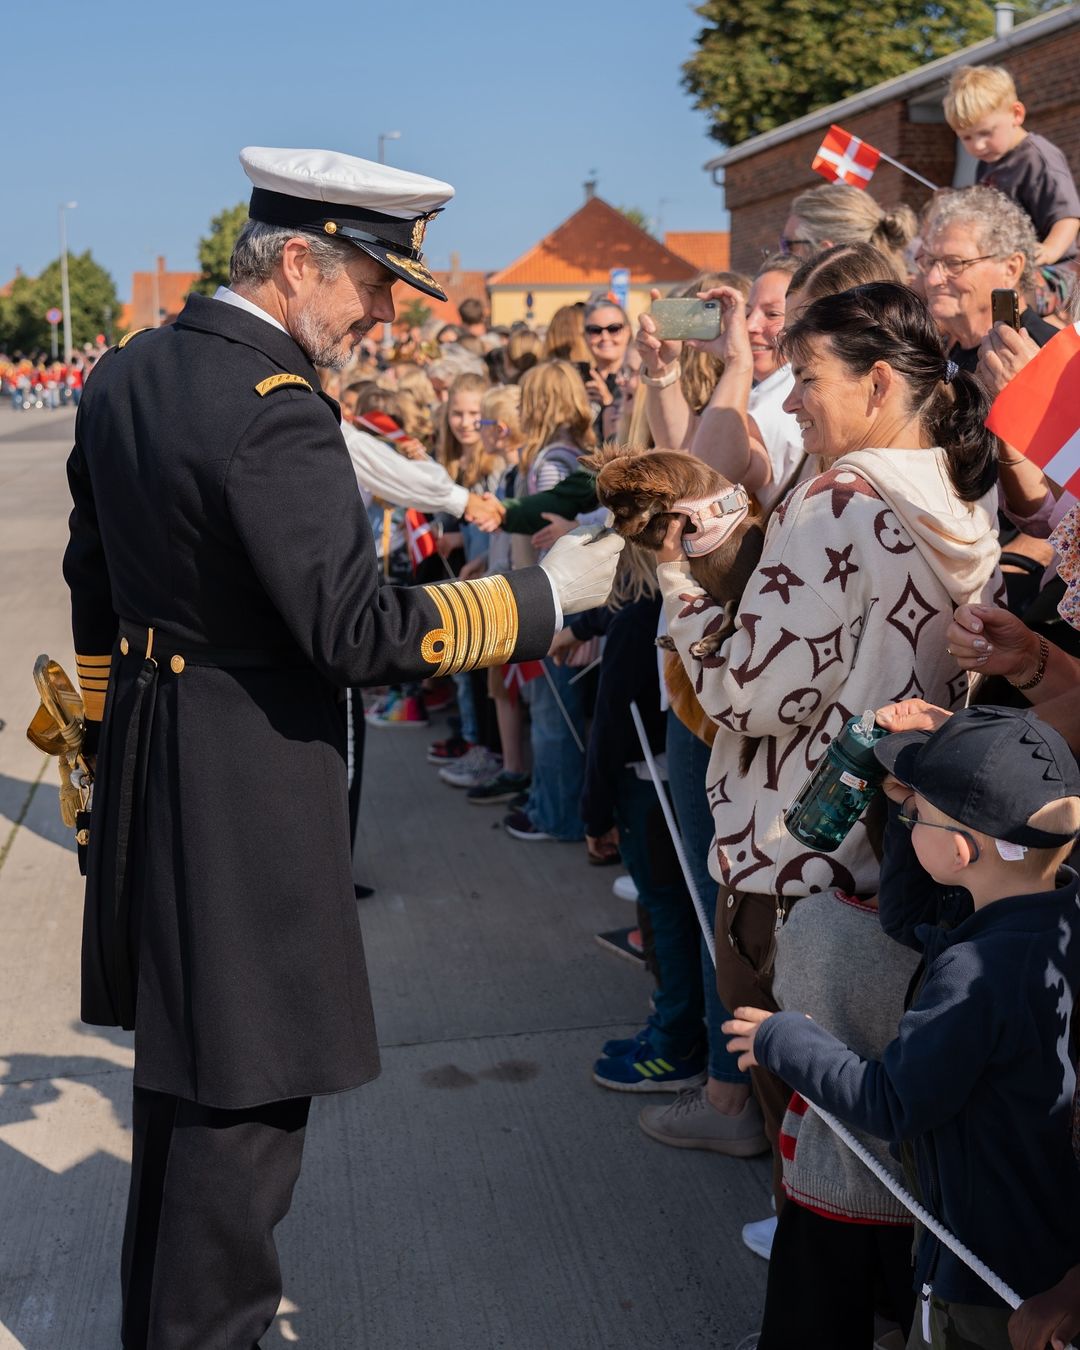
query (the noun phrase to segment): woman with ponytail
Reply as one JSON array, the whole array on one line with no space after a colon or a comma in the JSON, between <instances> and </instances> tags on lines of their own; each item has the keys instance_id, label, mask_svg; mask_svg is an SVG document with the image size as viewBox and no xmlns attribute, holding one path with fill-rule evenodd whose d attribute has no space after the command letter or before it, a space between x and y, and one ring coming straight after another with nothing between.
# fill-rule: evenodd
<instances>
[{"instance_id":1,"label":"woman with ponytail","mask_svg":"<svg viewBox=\"0 0 1080 1350\"><path fill-rule=\"evenodd\" d=\"M777 932L800 899L816 891L834 891L856 903L876 894L879 863L866 820L858 823L832 854L799 843L784 827L783 814L847 719L901 698L920 697L947 709L964 705L968 679L947 649L946 632L957 605L990 598L999 590L994 441L983 425L988 403L979 385L949 362L925 304L902 284L875 282L812 301L780 341L795 378L784 408L798 420L806 453L824 462L824 472L795 488L772 514L760 563L744 591L733 634L716 655L695 656L695 644L724 621L723 610L692 578L676 524L659 551L657 572L669 629L706 713L718 724L707 782L716 833L708 863L719 888L716 921L717 984L724 1006L774 1007L772 978ZM778 1081L756 1067L751 1072L779 1173L778 1133L791 1093ZM801 1204L845 1218L858 1218L857 1196L845 1211L834 1188L830 1201L801 1193ZM746 736L758 742L745 774L739 764ZM844 980L844 953L836 952L836 980ZM775 1253L769 1288L783 1275ZM844 1189L842 1165L828 1183Z\"/></svg>"}]
</instances>

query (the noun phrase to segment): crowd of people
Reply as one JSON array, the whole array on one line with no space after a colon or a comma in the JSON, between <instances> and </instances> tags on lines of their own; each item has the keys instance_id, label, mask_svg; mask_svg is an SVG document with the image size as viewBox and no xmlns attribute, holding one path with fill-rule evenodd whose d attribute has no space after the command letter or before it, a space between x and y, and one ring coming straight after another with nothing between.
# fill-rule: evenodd
<instances>
[{"instance_id":1,"label":"crowd of people","mask_svg":"<svg viewBox=\"0 0 1080 1350\"><path fill-rule=\"evenodd\" d=\"M775 1215L748 1219L743 1238L771 1263L759 1350L805 1344L866 1350L884 1313L898 1345L1043 1347L1080 1330L1080 1160L1068 1020L1079 973L1075 875L1061 869L1080 827L1077 692L1080 687L1080 511L1070 495L984 427L991 401L1075 315L1078 200L1061 151L1027 130L1007 72L967 67L954 78L945 112L981 167L977 186L938 191L919 215L839 183L800 192L755 275L703 273L681 292L721 304L721 336L687 343L661 338L648 312L636 326L609 292L557 311L545 329L488 327L480 300L462 302L459 325L431 324L389 348L372 343L352 369L328 378L387 579L405 583L503 572L534 562L563 532L608 518L596 498L594 453L601 444L682 449L747 490L767 527L765 545L721 650L699 654L725 611L691 576L678 521L657 553L628 541L610 603L571 620L542 662L386 689L366 708L376 729L428 728L437 712L452 719L427 754L441 780L476 805L503 807L506 832L522 844L582 843L589 865L623 864L615 891L637 903L637 922L603 939L652 973L651 1006L637 1035L598 1046L594 1082L613 1091L679 1095L641 1110L640 1128L658 1144L742 1157L773 1153ZM881 751L886 790L834 851L809 849L783 826L784 812L849 719L867 709L907 747ZM924 1231L913 1240L910 1214L806 1104L836 1110L883 1165L1028 1300L1012 1320L997 1295ZM647 759L663 777L689 864L681 868ZM1018 293L1018 326L993 322L993 290ZM715 916L715 972L690 892Z\"/></svg>"},{"instance_id":2,"label":"crowd of people","mask_svg":"<svg viewBox=\"0 0 1080 1350\"><path fill-rule=\"evenodd\" d=\"M78 407L85 378L96 360L96 353L74 353L70 362L40 354L26 355L16 352L10 355L0 350L0 398L8 400L14 410L48 409L53 410L66 406Z\"/></svg>"},{"instance_id":3,"label":"crowd of people","mask_svg":"<svg viewBox=\"0 0 1080 1350\"><path fill-rule=\"evenodd\" d=\"M919 215L840 182L796 195L777 238L763 238L757 273L702 273L680 291L720 307L720 335L707 341L665 338L647 311L636 321L606 289L557 311L545 326L492 327L480 296L460 302L458 324L431 321L385 345L372 332L349 367L322 372L367 512L384 581L403 586L513 575L544 559L563 534L609 522L596 474L611 446L691 455L731 485L739 516L763 526L763 550L734 606L712 595L695 576L692 516L718 503L691 503L648 545L630 527L608 603L567 617L544 658L438 677L349 693L353 828L362 778L363 734L429 733L432 772L473 805L498 809L515 848L581 846L583 866L620 867L613 889L636 905L635 922L602 940L649 972L637 1033L599 1045L591 1076L601 1089L647 1096L638 1124L655 1145L773 1161L773 1214L745 1216L744 1241L770 1264L758 1350L891 1346L1038 1350L1080 1334L1080 1126L1073 1003L1080 977L1077 875L1067 866L1080 826L1080 502L985 427L992 401L1080 312L1075 264L1080 202L1063 154L1027 128L1008 72L967 66L953 76L944 113L981 168L975 187L937 191ZM784 824L805 783L866 709L881 734L874 748L882 785L861 818L829 846L811 846ZM79 401L87 363L0 356L3 391L17 409ZM862 1163L815 1109L839 1116L873 1159L1025 1300L1016 1313ZM993 291L1016 293L1016 326L994 320ZM305 377L279 373L264 384L309 387ZM481 604L465 587L449 589L455 605Z\"/></svg>"}]
</instances>

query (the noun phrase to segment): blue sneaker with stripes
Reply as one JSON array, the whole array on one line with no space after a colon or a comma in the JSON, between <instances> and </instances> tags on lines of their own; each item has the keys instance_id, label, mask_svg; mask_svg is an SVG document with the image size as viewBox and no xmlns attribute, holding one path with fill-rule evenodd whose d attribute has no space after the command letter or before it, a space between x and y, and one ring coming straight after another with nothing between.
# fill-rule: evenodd
<instances>
[{"instance_id":1,"label":"blue sneaker with stripes","mask_svg":"<svg viewBox=\"0 0 1080 1350\"><path fill-rule=\"evenodd\" d=\"M687 1057L659 1054L647 1040L641 1040L630 1053L620 1056L605 1056L595 1062L593 1070L593 1079L599 1085L613 1090L627 1092L676 1092L684 1088L700 1086L706 1082L707 1054L704 1046Z\"/></svg>"}]
</instances>

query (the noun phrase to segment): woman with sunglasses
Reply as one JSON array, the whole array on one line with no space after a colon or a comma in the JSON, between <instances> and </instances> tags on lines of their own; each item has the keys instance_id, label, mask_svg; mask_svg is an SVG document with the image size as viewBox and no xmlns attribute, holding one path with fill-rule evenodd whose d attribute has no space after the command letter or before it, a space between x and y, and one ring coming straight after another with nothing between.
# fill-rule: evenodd
<instances>
[{"instance_id":1,"label":"woman with sunglasses","mask_svg":"<svg viewBox=\"0 0 1080 1350\"><path fill-rule=\"evenodd\" d=\"M625 365L631 333L629 318L621 307L605 296L589 301L584 312L584 334L590 353L590 365L579 367L590 403L594 410L594 430L598 440L604 440L602 424L604 411L614 402L617 395L619 379Z\"/></svg>"}]
</instances>

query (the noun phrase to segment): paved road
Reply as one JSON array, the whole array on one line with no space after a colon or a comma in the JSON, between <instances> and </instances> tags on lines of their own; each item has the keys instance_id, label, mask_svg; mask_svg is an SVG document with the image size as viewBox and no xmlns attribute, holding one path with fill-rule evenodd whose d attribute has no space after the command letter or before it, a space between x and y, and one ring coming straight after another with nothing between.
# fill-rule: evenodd
<instances>
[{"instance_id":1,"label":"paved road","mask_svg":"<svg viewBox=\"0 0 1080 1350\"><path fill-rule=\"evenodd\" d=\"M263 1346L282 1350L731 1350L757 1325L766 1268L738 1242L739 1225L767 1213L768 1167L657 1146L635 1128L640 1099L597 1089L587 1071L602 1039L640 1026L649 990L644 975L595 946L593 932L627 921L630 910L610 895L611 872L587 868L578 847L514 842L497 827L497 811L474 808L438 781L424 760L425 734L384 731L369 737L364 839L378 892L361 913L385 1060L382 1078L364 1090L316 1102L294 1209L279 1231L287 1297ZM130 1158L130 1036L78 1023L80 888L72 847L59 821L54 768L23 737L33 707L31 667L40 650L72 663L60 563L67 507L63 465L72 432L69 413L12 413L0 406L0 715L7 723L0 735L0 1350L117 1350L118 1250Z\"/></svg>"}]
</instances>

